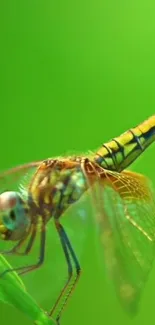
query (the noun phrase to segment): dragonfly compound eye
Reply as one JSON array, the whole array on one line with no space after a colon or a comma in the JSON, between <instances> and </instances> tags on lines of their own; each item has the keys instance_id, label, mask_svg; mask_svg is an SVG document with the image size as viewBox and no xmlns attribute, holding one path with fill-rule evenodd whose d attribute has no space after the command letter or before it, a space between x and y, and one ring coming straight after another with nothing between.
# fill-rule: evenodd
<instances>
[{"instance_id":1,"label":"dragonfly compound eye","mask_svg":"<svg viewBox=\"0 0 155 325\"><path fill-rule=\"evenodd\" d=\"M18 199L17 194L18 193L14 192L8 191L9 192L5 192L0 195L0 211L5 211L12 208L16 205Z\"/></svg>"},{"instance_id":2,"label":"dragonfly compound eye","mask_svg":"<svg viewBox=\"0 0 155 325\"><path fill-rule=\"evenodd\" d=\"M16 218L16 216L14 210L13 210L11 211L10 212L10 217L12 221L13 219L13 222Z\"/></svg>"},{"instance_id":3,"label":"dragonfly compound eye","mask_svg":"<svg viewBox=\"0 0 155 325\"><path fill-rule=\"evenodd\" d=\"M30 219L28 215L28 211L26 207L25 208L25 203L17 192L6 192L0 195L0 235L1 239L14 241L19 240L25 236L29 230L30 226Z\"/></svg>"}]
</instances>

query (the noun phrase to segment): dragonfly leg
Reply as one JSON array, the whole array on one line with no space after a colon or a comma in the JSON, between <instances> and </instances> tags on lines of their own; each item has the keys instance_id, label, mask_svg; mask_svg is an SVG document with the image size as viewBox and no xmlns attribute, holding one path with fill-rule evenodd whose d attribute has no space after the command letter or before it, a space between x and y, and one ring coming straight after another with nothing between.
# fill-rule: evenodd
<instances>
[{"instance_id":1,"label":"dragonfly leg","mask_svg":"<svg viewBox=\"0 0 155 325\"><path fill-rule=\"evenodd\" d=\"M60 323L60 318L63 310L67 303L68 299L72 293L79 278L81 270L79 263L71 245L67 235L63 227L59 222L58 220L55 220L56 229L57 229L60 239L61 243L65 256L68 267L68 279L57 300L54 306L51 311L50 310L49 316L52 316L60 300L63 296L64 293L68 287L70 288L69 289L65 296L64 301L63 301L59 310L57 314L56 319L57 325L61 324ZM71 258L72 258L75 265L76 271L76 275L73 281L70 286L69 285L70 282L73 275L73 271L71 262Z\"/></svg>"},{"instance_id":2,"label":"dragonfly leg","mask_svg":"<svg viewBox=\"0 0 155 325\"><path fill-rule=\"evenodd\" d=\"M6 250L4 250L0 251L0 254L5 255L9 255L18 254L17 249L18 251L18 247L19 249L25 241L27 239L25 238L23 239L21 239L14 247L9 250L4 251Z\"/></svg>"},{"instance_id":3,"label":"dragonfly leg","mask_svg":"<svg viewBox=\"0 0 155 325\"><path fill-rule=\"evenodd\" d=\"M41 236L40 245L40 252L39 259L37 263L32 265L19 267L5 270L5 271L0 274L0 277L3 277L6 273L14 271L21 271L17 274L21 275L29 272L34 270L38 268L42 265L44 261L45 251L45 247L46 233L44 223L42 226ZM28 244L27 249L26 247L26 252L28 252L31 248L34 241L35 235L32 234L32 235Z\"/></svg>"},{"instance_id":4,"label":"dragonfly leg","mask_svg":"<svg viewBox=\"0 0 155 325\"><path fill-rule=\"evenodd\" d=\"M29 233L23 238L10 250L6 250L0 251L0 254L5 255L27 255L30 251L33 245L35 237L36 237L36 230L37 229L33 228L31 236L27 246L24 251L25 252L19 252L18 249L23 245L27 238L29 234Z\"/></svg>"},{"instance_id":5,"label":"dragonfly leg","mask_svg":"<svg viewBox=\"0 0 155 325\"><path fill-rule=\"evenodd\" d=\"M59 296L54 305L52 309L49 313L49 316L52 316L60 300L63 295L63 294L68 286L73 274L73 271L71 261L69 254L68 249L63 236L59 233L61 232L60 229L59 223L56 221L55 220L55 225L59 235L61 243L65 257L68 267L68 279Z\"/></svg>"},{"instance_id":6,"label":"dragonfly leg","mask_svg":"<svg viewBox=\"0 0 155 325\"><path fill-rule=\"evenodd\" d=\"M36 237L36 234L37 232L35 227L32 232L31 236L27 245L24 251L25 252L19 253L17 251L17 254L24 255L28 255L32 248L34 241Z\"/></svg>"}]
</instances>

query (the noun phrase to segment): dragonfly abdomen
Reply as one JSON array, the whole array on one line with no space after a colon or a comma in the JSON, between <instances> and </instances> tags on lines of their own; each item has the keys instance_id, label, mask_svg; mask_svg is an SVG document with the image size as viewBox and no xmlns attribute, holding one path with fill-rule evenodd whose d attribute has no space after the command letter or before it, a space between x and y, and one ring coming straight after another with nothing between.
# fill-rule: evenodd
<instances>
[{"instance_id":1,"label":"dragonfly abdomen","mask_svg":"<svg viewBox=\"0 0 155 325\"><path fill-rule=\"evenodd\" d=\"M141 124L134 128L127 131L120 136L113 139L110 142L103 144L101 148L97 152L94 159L96 163L97 163L103 168L120 172L127 167L155 140L155 116L152 116Z\"/></svg>"}]
</instances>

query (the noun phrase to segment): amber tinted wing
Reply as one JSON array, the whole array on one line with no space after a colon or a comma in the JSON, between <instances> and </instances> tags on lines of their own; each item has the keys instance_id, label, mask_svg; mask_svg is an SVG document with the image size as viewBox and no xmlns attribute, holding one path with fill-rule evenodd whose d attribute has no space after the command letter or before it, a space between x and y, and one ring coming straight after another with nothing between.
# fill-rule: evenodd
<instances>
[{"instance_id":1,"label":"amber tinted wing","mask_svg":"<svg viewBox=\"0 0 155 325\"><path fill-rule=\"evenodd\" d=\"M108 272L111 276L118 296L124 309L131 314L135 314L137 311L141 293L146 281L154 259L155 251L155 206L153 190L147 179L141 175L125 171L120 174L118 173L107 171L103 178L97 180L92 192L93 197L95 204L98 226L99 224L100 241L103 248L105 262Z\"/></svg>"},{"instance_id":2,"label":"amber tinted wing","mask_svg":"<svg viewBox=\"0 0 155 325\"><path fill-rule=\"evenodd\" d=\"M4 192L5 191L18 190L19 186L21 185L25 186L28 182L32 176L35 172L37 168L42 162L43 161L36 161L38 162L33 162L21 165L10 169L6 171L0 173L0 193Z\"/></svg>"}]
</instances>

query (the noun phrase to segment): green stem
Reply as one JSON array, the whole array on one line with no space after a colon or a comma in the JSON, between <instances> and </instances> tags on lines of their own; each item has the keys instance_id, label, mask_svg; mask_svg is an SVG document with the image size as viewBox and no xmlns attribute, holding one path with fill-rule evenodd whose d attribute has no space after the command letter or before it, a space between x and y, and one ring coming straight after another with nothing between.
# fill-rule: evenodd
<instances>
[{"instance_id":1,"label":"green stem","mask_svg":"<svg viewBox=\"0 0 155 325\"><path fill-rule=\"evenodd\" d=\"M47 316L45 312L40 308L36 302L28 293L22 281L19 277L16 272L9 272L4 275L4 276L0 278L0 300L7 304L12 305L17 309L25 314L37 325L55 325L55 322ZM11 267L4 257L0 254L0 273L7 269Z\"/></svg>"}]
</instances>

